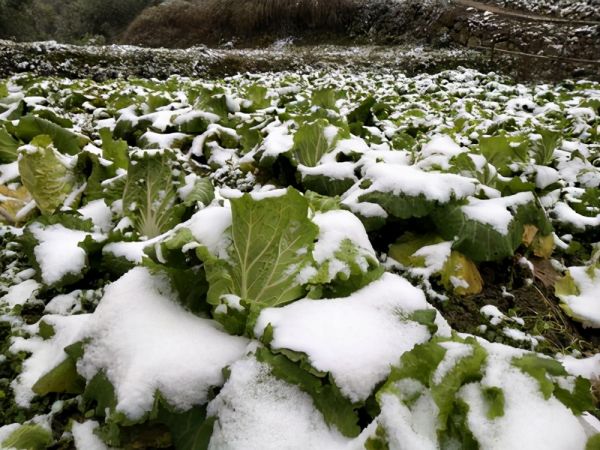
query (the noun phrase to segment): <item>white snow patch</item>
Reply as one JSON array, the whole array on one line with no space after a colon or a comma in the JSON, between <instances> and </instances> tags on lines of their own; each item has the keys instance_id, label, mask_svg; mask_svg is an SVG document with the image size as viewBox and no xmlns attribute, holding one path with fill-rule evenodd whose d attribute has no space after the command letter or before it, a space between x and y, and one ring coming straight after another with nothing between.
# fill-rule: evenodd
<instances>
[{"instance_id":1,"label":"white snow patch","mask_svg":"<svg viewBox=\"0 0 600 450\"><path fill-rule=\"evenodd\" d=\"M460 390L458 394L469 406L467 418L469 428L482 447L496 450L529 449L561 450L568 449L584 449L587 440L585 432L577 418L567 407L554 397L544 399L537 381L509 363L513 356L520 356L524 353L505 345L486 343L484 346L488 352L484 378L479 382L466 384ZM493 419L487 419L488 404L481 392L482 387L498 387L504 391L504 415Z\"/></svg>"},{"instance_id":2,"label":"white snow patch","mask_svg":"<svg viewBox=\"0 0 600 450\"><path fill-rule=\"evenodd\" d=\"M575 266L568 268L569 273L573 279L579 291L579 295L559 295L560 299L569 307L575 317L582 321L584 325L596 328L600 328L600 268L592 266Z\"/></svg>"},{"instance_id":3,"label":"white snow patch","mask_svg":"<svg viewBox=\"0 0 600 450\"><path fill-rule=\"evenodd\" d=\"M71 292L67 294L62 294L55 297L49 302L46 305L44 311L50 314L69 315L81 311L81 302L79 298L81 291L77 290Z\"/></svg>"},{"instance_id":4,"label":"white snow patch","mask_svg":"<svg viewBox=\"0 0 600 450\"><path fill-rule=\"evenodd\" d=\"M90 314L69 316L51 315L45 316L40 320L53 327L55 333L53 337L45 340L37 335L27 339L20 337L15 337L9 349L13 354L22 351L32 354L23 363L22 371L11 384L15 395L15 401L20 407L28 408L35 395L31 388L40 378L65 360L67 356L63 349L68 346L82 339L89 322Z\"/></svg>"},{"instance_id":5,"label":"white snow patch","mask_svg":"<svg viewBox=\"0 0 600 450\"><path fill-rule=\"evenodd\" d=\"M314 167L310 167L299 164L298 169L301 174L303 179L308 176L320 176L335 180L342 180L349 179L355 181L357 181L354 171L355 167L355 163L349 162L333 162L322 163Z\"/></svg>"},{"instance_id":6,"label":"white snow patch","mask_svg":"<svg viewBox=\"0 0 600 450\"><path fill-rule=\"evenodd\" d=\"M449 173L423 172L413 166L393 165L377 163L367 166L364 177L374 182L363 194L376 191L390 193L397 195L403 194L414 197L422 195L428 200L443 203L447 203L453 198L461 199L474 194L477 186L476 180Z\"/></svg>"},{"instance_id":7,"label":"white snow patch","mask_svg":"<svg viewBox=\"0 0 600 450\"><path fill-rule=\"evenodd\" d=\"M422 291L414 287L406 280L396 275L385 273L380 279L345 298L318 300L303 299L281 308L270 308L263 310L259 317L254 331L257 336L261 336L266 326L271 323L273 330L272 348L284 348L306 353L310 362L316 369L331 373L343 393L354 401L363 400L369 396L373 388L389 374L391 364L396 363L404 352L409 351L414 345L427 341L431 336L426 327L407 318L414 310L431 309ZM437 315L436 322L442 335L446 335L451 331L444 319Z\"/></svg>"},{"instance_id":8,"label":"white snow patch","mask_svg":"<svg viewBox=\"0 0 600 450\"><path fill-rule=\"evenodd\" d=\"M347 449L350 439L343 436L334 428L329 428L320 412L316 409L310 396L295 386L271 376L269 366L252 359L245 359L236 362L230 367L231 375L219 394L208 406L208 415L217 418L209 446L209 450L310 450L325 449L330 450Z\"/></svg>"},{"instance_id":9,"label":"white snow patch","mask_svg":"<svg viewBox=\"0 0 600 450\"><path fill-rule=\"evenodd\" d=\"M578 230L584 230L589 227L596 227L600 225L600 215L593 217L584 216L578 213L574 210L565 202L558 202L554 207L553 212L552 210L554 216L558 222L564 225L569 225Z\"/></svg>"},{"instance_id":10,"label":"white snow patch","mask_svg":"<svg viewBox=\"0 0 600 450\"><path fill-rule=\"evenodd\" d=\"M495 230L505 236L508 232L508 228L513 218L509 209L513 210L517 207L534 201L534 195L530 192L524 192L509 196L482 200L474 198L469 198L468 204L460 208L466 216L471 219L491 226Z\"/></svg>"},{"instance_id":11,"label":"white snow patch","mask_svg":"<svg viewBox=\"0 0 600 450\"><path fill-rule=\"evenodd\" d=\"M277 122L266 127L265 129L268 133L263 142L262 146L264 149L264 156L271 157L275 157L280 154L288 151L294 146L293 137L289 132L287 125L282 125Z\"/></svg>"},{"instance_id":12,"label":"white snow patch","mask_svg":"<svg viewBox=\"0 0 600 450\"><path fill-rule=\"evenodd\" d=\"M112 222L112 213L110 208L106 203L104 199L99 199L90 202L78 210L78 211L84 218L92 220L95 226L102 232L106 233L111 230Z\"/></svg>"},{"instance_id":13,"label":"white snow patch","mask_svg":"<svg viewBox=\"0 0 600 450\"><path fill-rule=\"evenodd\" d=\"M578 359L571 356L565 356L559 359L567 371L573 375L577 376L581 376L588 379L600 379L600 352L591 357Z\"/></svg>"},{"instance_id":14,"label":"white snow patch","mask_svg":"<svg viewBox=\"0 0 600 450\"><path fill-rule=\"evenodd\" d=\"M200 244L205 246L212 254L218 257L225 257L227 247L230 239L224 232L231 226L232 218L231 209L227 207L211 206L198 211L188 221L180 227L185 227L189 229L194 237Z\"/></svg>"},{"instance_id":15,"label":"white snow patch","mask_svg":"<svg viewBox=\"0 0 600 450\"><path fill-rule=\"evenodd\" d=\"M63 225L57 224L44 227L37 223L35 223L28 228L39 243L34 249L34 253L41 270L41 274L42 280L45 284L50 285L57 282L66 275L71 274L79 274L84 268L86 264L86 253L78 244L84 240L90 233L78 230L72 230L64 227ZM94 238L101 239L101 236L93 235Z\"/></svg>"},{"instance_id":16,"label":"white snow patch","mask_svg":"<svg viewBox=\"0 0 600 450\"><path fill-rule=\"evenodd\" d=\"M73 437L76 450L109 450L109 447L93 432L99 427L99 423L93 420L89 420L82 423L72 422L72 428L71 430Z\"/></svg>"},{"instance_id":17,"label":"white snow patch","mask_svg":"<svg viewBox=\"0 0 600 450\"><path fill-rule=\"evenodd\" d=\"M85 347L85 354L78 364L78 370L88 381L102 369L115 388L118 400L116 409L135 421L152 408L155 391L160 391L169 404L181 411L206 402L209 388L223 384L222 368L243 356L248 341L244 338L225 334L216 322L198 317L188 312L173 298L168 281L150 274L147 269L138 267L133 269L108 287L88 326L89 343Z\"/></svg>"},{"instance_id":18,"label":"white snow patch","mask_svg":"<svg viewBox=\"0 0 600 450\"><path fill-rule=\"evenodd\" d=\"M315 244L313 252L313 256L317 264L321 265L328 261L329 263L329 278L333 280L340 271L350 276L348 265L336 259L335 253L340 250L343 242L347 240L351 242L358 250L358 255L356 261L362 270L366 271L369 266L369 261L376 261L376 255L362 222L351 212L343 210L334 210L329 212L315 214L312 220L319 228L319 235Z\"/></svg>"},{"instance_id":19,"label":"white snow patch","mask_svg":"<svg viewBox=\"0 0 600 450\"><path fill-rule=\"evenodd\" d=\"M28 279L18 284L11 286L8 291L0 300L7 305L9 309L11 309L16 306L25 304L40 288L40 284L34 280Z\"/></svg>"}]
</instances>

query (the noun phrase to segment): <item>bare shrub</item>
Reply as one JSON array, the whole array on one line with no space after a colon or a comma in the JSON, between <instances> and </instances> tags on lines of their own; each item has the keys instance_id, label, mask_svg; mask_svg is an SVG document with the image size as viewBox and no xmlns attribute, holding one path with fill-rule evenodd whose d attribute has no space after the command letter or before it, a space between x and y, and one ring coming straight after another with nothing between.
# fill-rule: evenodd
<instances>
[{"instance_id":1,"label":"bare shrub","mask_svg":"<svg viewBox=\"0 0 600 450\"><path fill-rule=\"evenodd\" d=\"M161 45L173 47L204 43L213 44L236 37L246 39L269 35L301 34L318 30L329 32L342 31L351 19L357 4L356 0L198 0L192 1L174 0L155 7L149 8L140 14L129 27L123 38L125 42L154 46Z\"/></svg>"}]
</instances>

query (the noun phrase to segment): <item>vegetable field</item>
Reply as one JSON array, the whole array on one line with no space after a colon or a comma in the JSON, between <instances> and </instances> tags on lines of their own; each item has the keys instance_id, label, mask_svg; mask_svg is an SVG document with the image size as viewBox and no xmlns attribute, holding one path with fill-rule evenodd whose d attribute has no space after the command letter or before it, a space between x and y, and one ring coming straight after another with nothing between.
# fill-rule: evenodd
<instances>
[{"instance_id":1,"label":"vegetable field","mask_svg":"<svg viewBox=\"0 0 600 450\"><path fill-rule=\"evenodd\" d=\"M210 449L409 449L599 449L600 338L600 84L582 81L522 86L498 75L463 69L410 77L394 72L269 73L206 81L181 78L100 82L20 75L0 81L0 447L23 449L177 448L185 450ZM521 293L534 292L544 311L533 306Z\"/></svg>"}]
</instances>

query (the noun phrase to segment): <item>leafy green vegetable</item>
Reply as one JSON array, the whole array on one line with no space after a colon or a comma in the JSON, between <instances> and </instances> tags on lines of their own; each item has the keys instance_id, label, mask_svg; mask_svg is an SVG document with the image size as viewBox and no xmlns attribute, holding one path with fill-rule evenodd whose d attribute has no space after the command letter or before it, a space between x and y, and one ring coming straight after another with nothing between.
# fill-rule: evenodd
<instances>
[{"instance_id":1,"label":"leafy green vegetable","mask_svg":"<svg viewBox=\"0 0 600 450\"><path fill-rule=\"evenodd\" d=\"M327 378L321 378L304 370L285 356L280 354L273 354L267 349L261 348L256 351L257 359L270 365L274 376L297 386L311 396L317 409L322 413L327 423L335 426L343 434L350 437L356 437L361 432L358 423L358 417L351 402L343 396L335 384Z\"/></svg>"},{"instance_id":2,"label":"leafy green vegetable","mask_svg":"<svg viewBox=\"0 0 600 450\"><path fill-rule=\"evenodd\" d=\"M308 201L294 189L289 188L285 194L257 200L248 194L230 200L232 209L231 245L229 251L229 261L205 261L207 276L210 286L208 293L208 301L214 305L220 304L222 295L235 294L256 309L285 304L304 295L304 289L296 279L297 274L310 262L310 249L317 234L317 228L308 218Z\"/></svg>"},{"instance_id":3,"label":"leafy green vegetable","mask_svg":"<svg viewBox=\"0 0 600 450\"><path fill-rule=\"evenodd\" d=\"M600 448L600 434L595 434L589 438L586 445L585 450L599 450Z\"/></svg>"},{"instance_id":4,"label":"leafy green vegetable","mask_svg":"<svg viewBox=\"0 0 600 450\"><path fill-rule=\"evenodd\" d=\"M495 419L504 415L504 402L505 404L504 392L500 389L496 387L485 387L482 391L484 398L488 404L488 409L487 418L491 420Z\"/></svg>"},{"instance_id":5,"label":"leafy green vegetable","mask_svg":"<svg viewBox=\"0 0 600 450\"><path fill-rule=\"evenodd\" d=\"M78 394L83 393L85 385L85 381L77 372L75 360L67 357L64 361L42 377L33 385L32 390L38 395L43 396L52 393L67 393Z\"/></svg>"},{"instance_id":6,"label":"leafy green vegetable","mask_svg":"<svg viewBox=\"0 0 600 450\"><path fill-rule=\"evenodd\" d=\"M19 142L10 135L4 128L0 128L0 164L12 162L17 160L17 150L19 146Z\"/></svg>"},{"instance_id":7,"label":"leafy green vegetable","mask_svg":"<svg viewBox=\"0 0 600 450\"><path fill-rule=\"evenodd\" d=\"M401 194L397 194L386 192L373 191L362 195L358 198L362 202L370 202L378 204L389 214L394 217L400 219L418 218L430 215L437 207L437 202L428 199L423 195L419 195L414 197Z\"/></svg>"},{"instance_id":8,"label":"leafy green vegetable","mask_svg":"<svg viewBox=\"0 0 600 450\"><path fill-rule=\"evenodd\" d=\"M335 88L324 88L313 91L311 99L312 103L317 106L327 109L333 110L337 110L336 106L337 94Z\"/></svg>"},{"instance_id":9,"label":"leafy green vegetable","mask_svg":"<svg viewBox=\"0 0 600 450\"><path fill-rule=\"evenodd\" d=\"M7 437L2 443L2 448L12 448L28 450L43 450L49 447L53 442L52 433L39 425L33 424L26 424L21 426Z\"/></svg>"},{"instance_id":10,"label":"leafy green vegetable","mask_svg":"<svg viewBox=\"0 0 600 450\"><path fill-rule=\"evenodd\" d=\"M541 205L537 199L533 198L532 201L516 206L516 211L512 212L513 218L509 223L507 233L502 233L490 225L471 218L464 212L461 205L450 205L435 211L432 217L441 236L448 240L454 240L453 249L457 250L475 261L497 261L512 256L521 243L525 225L532 224L539 228L544 235L550 234L552 228ZM484 207L483 201L480 207Z\"/></svg>"},{"instance_id":11,"label":"leafy green vegetable","mask_svg":"<svg viewBox=\"0 0 600 450\"><path fill-rule=\"evenodd\" d=\"M206 206L210 204L215 197L213 185L209 178L195 177L190 189L185 192L185 198L183 202L184 206L192 206L198 202ZM180 196L182 190L180 190Z\"/></svg>"},{"instance_id":12,"label":"leafy green vegetable","mask_svg":"<svg viewBox=\"0 0 600 450\"><path fill-rule=\"evenodd\" d=\"M348 114L347 119L350 130L353 134L364 136L366 132L363 127L373 125L373 114L371 109L376 103L375 97L369 96L361 102L360 105Z\"/></svg>"},{"instance_id":13,"label":"leafy green vegetable","mask_svg":"<svg viewBox=\"0 0 600 450\"><path fill-rule=\"evenodd\" d=\"M271 103L267 95L269 90L265 87L257 84L254 84L246 89L245 96L251 103L249 111L253 112L269 107Z\"/></svg>"},{"instance_id":14,"label":"leafy green vegetable","mask_svg":"<svg viewBox=\"0 0 600 450\"><path fill-rule=\"evenodd\" d=\"M297 161L301 164L311 167L315 167L323 156L331 150L331 145L328 141L325 130L329 125L327 120L321 119L302 125L294 135L294 146L293 151Z\"/></svg>"},{"instance_id":15,"label":"leafy green vegetable","mask_svg":"<svg viewBox=\"0 0 600 450\"><path fill-rule=\"evenodd\" d=\"M68 160L56 151L49 136L42 135L34 138L29 147L25 147L20 151L19 170L23 184L31 194L42 214L48 215L53 214L58 207L62 205L76 185L77 179Z\"/></svg>"},{"instance_id":16,"label":"leafy green vegetable","mask_svg":"<svg viewBox=\"0 0 600 450\"><path fill-rule=\"evenodd\" d=\"M497 136L481 137L479 147L481 152L486 158L489 163L495 166L499 169L506 169L507 164L514 162L527 162L527 140L522 137L509 137L505 135L499 135Z\"/></svg>"},{"instance_id":17,"label":"leafy green vegetable","mask_svg":"<svg viewBox=\"0 0 600 450\"><path fill-rule=\"evenodd\" d=\"M128 144L122 140L114 140L111 133L108 129L104 128L99 131L102 140L103 158L113 162L114 169L128 169L129 162L128 151ZM117 172L113 169L113 173Z\"/></svg>"},{"instance_id":18,"label":"leafy green vegetable","mask_svg":"<svg viewBox=\"0 0 600 450\"><path fill-rule=\"evenodd\" d=\"M59 151L64 154L73 155L77 154L89 140L68 130L58 125L45 119L34 116L24 116L14 128L13 134L19 139L25 142L29 142L39 135L45 135L49 136L51 140Z\"/></svg>"},{"instance_id":19,"label":"leafy green vegetable","mask_svg":"<svg viewBox=\"0 0 600 450\"><path fill-rule=\"evenodd\" d=\"M345 297L365 286L380 277L384 271L383 267L379 265L377 259L372 256L363 252L350 239L344 239L341 243L339 249L334 253L333 258L325 261L317 267L317 273L309 280L309 284L313 286L309 296L315 298L326 298ZM346 270L339 270L332 275L332 267L341 267Z\"/></svg>"},{"instance_id":20,"label":"leafy green vegetable","mask_svg":"<svg viewBox=\"0 0 600 450\"><path fill-rule=\"evenodd\" d=\"M176 205L177 194L173 181L172 169L173 154L168 151L140 151L130 154L131 160L123 195L123 206L125 214L132 220L138 233L149 238L157 236L170 229L178 223L183 213L183 209Z\"/></svg>"},{"instance_id":21,"label":"leafy green vegetable","mask_svg":"<svg viewBox=\"0 0 600 450\"><path fill-rule=\"evenodd\" d=\"M540 165L549 165L553 161L554 151L559 145L562 133L553 130L538 128L535 132L540 135L541 139L534 141L532 145L536 163Z\"/></svg>"},{"instance_id":22,"label":"leafy green vegetable","mask_svg":"<svg viewBox=\"0 0 600 450\"><path fill-rule=\"evenodd\" d=\"M423 268L427 271L431 270L434 275L438 276L445 289L459 295L467 295L478 294L483 289L483 281L476 265L468 258L458 251L452 250L443 263L440 268L428 269L424 257L417 254L418 251L429 246L442 243L443 239L433 234L415 235L408 231L389 247L389 256L407 268ZM439 265L439 260L434 263ZM412 271L417 275L417 271Z\"/></svg>"},{"instance_id":23,"label":"leafy green vegetable","mask_svg":"<svg viewBox=\"0 0 600 450\"><path fill-rule=\"evenodd\" d=\"M341 209L341 205L339 197L333 197L319 194L315 192L311 191L307 191L304 195L309 203L309 208L314 212L325 212L333 210L337 210Z\"/></svg>"},{"instance_id":24,"label":"leafy green vegetable","mask_svg":"<svg viewBox=\"0 0 600 450\"><path fill-rule=\"evenodd\" d=\"M168 426L170 430L175 448L183 450L204 450L208 449L209 444L215 420L214 418L206 418L206 412L204 407L195 408L183 413L170 411L167 407L162 407L158 414L158 421Z\"/></svg>"},{"instance_id":25,"label":"leafy green vegetable","mask_svg":"<svg viewBox=\"0 0 600 450\"><path fill-rule=\"evenodd\" d=\"M580 378L575 387L574 391L570 392L561 388L559 384L555 381L554 377L567 376L568 374L563 365L559 362L553 359L539 356L534 354L530 354L522 357L513 359L512 364L538 381L540 390L547 400L553 394L567 406L577 414L592 408L593 406L589 381Z\"/></svg>"}]
</instances>

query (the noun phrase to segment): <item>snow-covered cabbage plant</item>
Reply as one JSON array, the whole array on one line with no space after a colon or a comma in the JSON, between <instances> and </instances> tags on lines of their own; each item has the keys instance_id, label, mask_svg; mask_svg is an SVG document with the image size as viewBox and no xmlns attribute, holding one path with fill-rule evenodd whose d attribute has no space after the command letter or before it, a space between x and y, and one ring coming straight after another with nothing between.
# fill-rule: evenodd
<instances>
[{"instance_id":1,"label":"snow-covered cabbage plant","mask_svg":"<svg viewBox=\"0 0 600 450\"><path fill-rule=\"evenodd\" d=\"M599 279L596 247L600 222L600 85L589 83L525 86L467 69L413 77L384 73L285 73L237 76L218 81L183 79L97 82L16 76L0 84L0 447L23 449L64 448L291 449L598 449L597 404L590 385L600 378L599 359L550 355L518 315L481 303L482 318L504 329L505 343L487 341L483 323L478 336L459 332L442 313L449 305L485 301L486 268L523 266L528 278L540 277L539 267L553 267L556 293L565 312L588 327L600 327Z\"/></svg>"}]
</instances>

